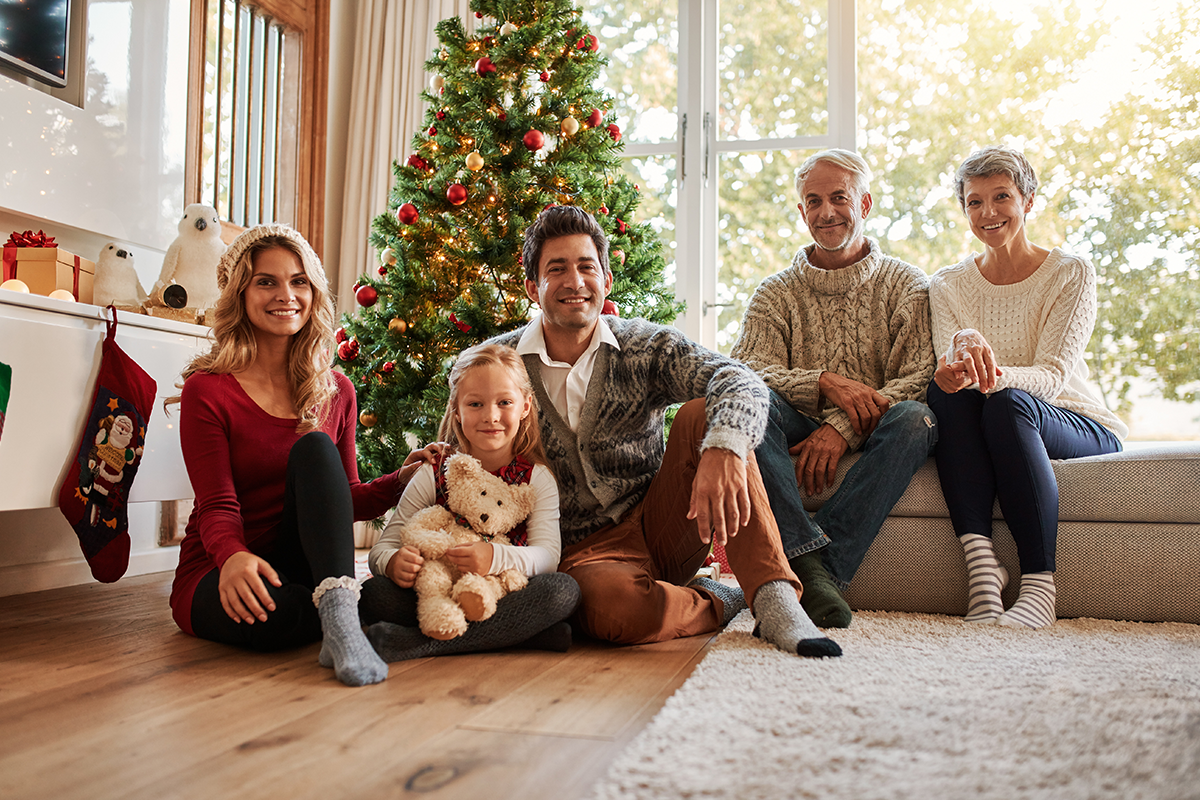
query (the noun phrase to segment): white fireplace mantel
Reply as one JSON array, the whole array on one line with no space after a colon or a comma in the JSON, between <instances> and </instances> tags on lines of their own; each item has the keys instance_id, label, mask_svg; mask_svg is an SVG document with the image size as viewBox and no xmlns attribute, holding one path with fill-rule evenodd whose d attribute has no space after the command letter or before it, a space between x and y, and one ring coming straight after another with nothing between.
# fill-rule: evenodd
<instances>
[{"instance_id":1,"label":"white fireplace mantel","mask_svg":"<svg viewBox=\"0 0 1200 800\"><path fill-rule=\"evenodd\" d=\"M0 511L57 507L57 491L73 457L88 413L100 364L101 345L106 333L105 309L0 289L0 361L13 367L12 390L0 444ZM118 311L116 343L157 382L156 399L145 438L143 460L130 491L129 502L162 501L193 497L179 448L177 404L167 416L161 401L176 394L180 370L194 355L209 348L207 327Z\"/></svg>"}]
</instances>

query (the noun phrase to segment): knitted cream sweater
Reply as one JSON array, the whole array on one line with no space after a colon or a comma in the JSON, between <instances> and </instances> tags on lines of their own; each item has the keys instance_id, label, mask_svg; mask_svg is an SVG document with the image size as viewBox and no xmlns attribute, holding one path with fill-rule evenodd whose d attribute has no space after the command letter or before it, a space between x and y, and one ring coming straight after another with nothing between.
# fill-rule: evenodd
<instances>
[{"instance_id":1,"label":"knitted cream sweater","mask_svg":"<svg viewBox=\"0 0 1200 800\"><path fill-rule=\"evenodd\" d=\"M851 450L858 449L866 438L855 433L846 412L820 398L818 382L822 372L829 371L872 387L894 403L907 400L923 401L935 364L930 333L927 276L916 267L881 253L876 242L870 240L870 252L863 260L839 270L822 270L810 264L806 248L796 253L790 267L765 279L754 294L744 319L742 333L731 354L749 365L797 410L831 425L847 440Z\"/></svg>"},{"instance_id":2,"label":"knitted cream sweater","mask_svg":"<svg viewBox=\"0 0 1200 800\"><path fill-rule=\"evenodd\" d=\"M1088 370L1084 356L1097 317L1096 274L1089 261L1055 248L1034 274L1019 283L999 286L987 282L976 265L976 254L937 272L931 281L930 295L936 353L948 356L954 334L969 327L979 331L991 345L1002 374L995 389L1019 388L1046 402L1093 419L1123 439L1128 433L1127 426L1094 397L1087 384Z\"/></svg>"}]
</instances>

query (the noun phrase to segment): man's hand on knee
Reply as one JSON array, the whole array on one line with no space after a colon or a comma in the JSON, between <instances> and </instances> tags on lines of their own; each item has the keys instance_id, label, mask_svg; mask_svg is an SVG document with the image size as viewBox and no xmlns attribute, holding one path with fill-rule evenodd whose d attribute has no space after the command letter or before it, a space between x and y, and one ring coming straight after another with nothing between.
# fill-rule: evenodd
<instances>
[{"instance_id":1,"label":"man's hand on knee","mask_svg":"<svg viewBox=\"0 0 1200 800\"><path fill-rule=\"evenodd\" d=\"M808 496L818 494L835 481L838 462L841 457L848 449L848 442L836 429L827 424L823 424L813 433L789 450L791 454L798 457L796 464L796 473L798 482L803 485Z\"/></svg>"},{"instance_id":2,"label":"man's hand on knee","mask_svg":"<svg viewBox=\"0 0 1200 800\"><path fill-rule=\"evenodd\" d=\"M750 520L750 503L746 464L742 458L730 450L710 447L702 453L693 484L688 518L697 520L701 540L705 543L713 542L724 545L728 537L735 536Z\"/></svg>"},{"instance_id":3,"label":"man's hand on knee","mask_svg":"<svg viewBox=\"0 0 1200 800\"><path fill-rule=\"evenodd\" d=\"M856 434L865 435L871 434L890 405L890 400L866 384L827 371L822 373L819 379L820 395L845 412Z\"/></svg>"}]
</instances>

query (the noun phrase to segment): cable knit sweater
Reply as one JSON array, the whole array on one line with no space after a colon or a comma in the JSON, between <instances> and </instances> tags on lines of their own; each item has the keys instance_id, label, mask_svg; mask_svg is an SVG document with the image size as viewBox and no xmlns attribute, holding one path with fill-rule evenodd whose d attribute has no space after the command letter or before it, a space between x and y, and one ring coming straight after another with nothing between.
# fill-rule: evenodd
<instances>
[{"instance_id":1,"label":"cable knit sweater","mask_svg":"<svg viewBox=\"0 0 1200 800\"><path fill-rule=\"evenodd\" d=\"M638 319L605 318L621 349L602 344L592 373L577 433L572 431L550 401L541 379L539 356L530 354L523 357L537 396L544 447L560 487L560 528L564 546L574 545L599 528L618 521L644 498L665 454L664 417L668 405L706 396L707 433L700 450L717 447L731 450L743 458L760 443L765 430L769 396L763 383L746 366L694 343L677 330ZM523 330L518 330L492 340L515 347Z\"/></svg>"},{"instance_id":2,"label":"cable knit sweater","mask_svg":"<svg viewBox=\"0 0 1200 800\"><path fill-rule=\"evenodd\" d=\"M999 377L995 391L1017 387L1050 404L1093 419L1123 439L1128 433L1127 427L1093 396L1087 384L1088 369L1083 357L1094 327L1097 311L1095 268L1088 261L1055 248L1033 275L1018 283L1000 286L989 283L978 270L975 253L956 265L943 268L931 279L930 296L936 353L948 355L954 334L969 327L979 331L990 344L1003 375Z\"/></svg>"},{"instance_id":3,"label":"cable knit sweater","mask_svg":"<svg viewBox=\"0 0 1200 800\"><path fill-rule=\"evenodd\" d=\"M797 252L790 267L765 279L754 293L744 319L742 333L731 354L755 369L769 387L785 397L796 410L829 424L845 438L851 451L858 449L867 438L855 433L846 412L821 400L818 381L825 370L868 385L893 402L923 399L936 365L930 335L927 276L914 266L881 253L876 242L870 240L870 252L863 260L838 270L822 270L810 264L806 248Z\"/></svg>"}]
</instances>

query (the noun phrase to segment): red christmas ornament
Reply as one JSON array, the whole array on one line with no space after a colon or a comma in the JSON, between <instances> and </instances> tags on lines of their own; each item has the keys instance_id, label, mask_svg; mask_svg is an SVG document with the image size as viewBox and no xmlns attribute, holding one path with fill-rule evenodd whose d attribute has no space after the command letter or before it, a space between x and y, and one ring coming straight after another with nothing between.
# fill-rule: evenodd
<instances>
[{"instance_id":1,"label":"red christmas ornament","mask_svg":"<svg viewBox=\"0 0 1200 800\"><path fill-rule=\"evenodd\" d=\"M506 121L507 117L506 113L502 110L498 113L498 120L504 122L502 121Z\"/></svg>"},{"instance_id":2,"label":"red christmas ornament","mask_svg":"<svg viewBox=\"0 0 1200 800\"><path fill-rule=\"evenodd\" d=\"M395 365L393 361L388 361L383 364L381 369L384 374L390 374L395 370Z\"/></svg>"},{"instance_id":3,"label":"red christmas ornament","mask_svg":"<svg viewBox=\"0 0 1200 800\"><path fill-rule=\"evenodd\" d=\"M446 115L444 111L439 111L435 113L435 118L440 121L445 119Z\"/></svg>"},{"instance_id":4,"label":"red christmas ornament","mask_svg":"<svg viewBox=\"0 0 1200 800\"><path fill-rule=\"evenodd\" d=\"M355 292L355 296L358 303L365 307L369 307L375 304L378 299L378 293L376 289L370 286L362 286Z\"/></svg>"},{"instance_id":5,"label":"red christmas ornament","mask_svg":"<svg viewBox=\"0 0 1200 800\"><path fill-rule=\"evenodd\" d=\"M385 276L388 271L387 266L381 265L378 269L378 274L381 276Z\"/></svg>"},{"instance_id":6,"label":"red christmas ornament","mask_svg":"<svg viewBox=\"0 0 1200 800\"><path fill-rule=\"evenodd\" d=\"M601 214L607 215L609 213L609 209L604 205L601 205L598 210Z\"/></svg>"},{"instance_id":7,"label":"red christmas ornament","mask_svg":"<svg viewBox=\"0 0 1200 800\"><path fill-rule=\"evenodd\" d=\"M428 129L427 133L429 137L433 137L437 135L437 128L432 126Z\"/></svg>"},{"instance_id":8,"label":"red christmas ornament","mask_svg":"<svg viewBox=\"0 0 1200 800\"><path fill-rule=\"evenodd\" d=\"M408 166L423 170L429 170L429 165L427 161L418 155L414 154L409 157L407 162Z\"/></svg>"},{"instance_id":9,"label":"red christmas ornament","mask_svg":"<svg viewBox=\"0 0 1200 800\"><path fill-rule=\"evenodd\" d=\"M462 184L454 183L447 188L446 195L448 201L454 206L458 206L464 203L467 199L468 194L466 189Z\"/></svg>"},{"instance_id":10,"label":"red christmas ornament","mask_svg":"<svg viewBox=\"0 0 1200 800\"><path fill-rule=\"evenodd\" d=\"M450 320L460 331L465 333L471 330L471 326L459 320L454 313L451 313L449 317Z\"/></svg>"},{"instance_id":11,"label":"red christmas ornament","mask_svg":"<svg viewBox=\"0 0 1200 800\"><path fill-rule=\"evenodd\" d=\"M602 121L602 115L600 109L594 109L588 117L586 121L589 126L593 128L598 127Z\"/></svg>"},{"instance_id":12,"label":"red christmas ornament","mask_svg":"<svg viewBox=\"0 0 1200 800\"><path fill-rule=\"evenodd\" d=\"M359 353L359 345L357 341L353 339L349 339L338 345L337 352L339 358L344 361L350 361L356 358Z\"/></svg>"},{"instance_id":13,"label":"red christmas ornament","mask_svg":"<svg viewBox=\"0 0 1200 800\"><path fill-rule=\"evenodd\" d=\"M479 59L475 62L474 69L480 77L485 77L491 73L496 72L496 68L489 57L485 56Z\"/></svg>"},{"instance_id":14,"label":"red christmas ornament","mask_svg":"<svg viewBox=\"0 0 1200 800\"><path fill-rule=\"evenodd\" d=\"M618 307L616 305L612 300L606 299L602 306L602 314L616 316L620 316Z\"/></svg>"},{"instance_id":15,"label":"red christmas ornament","mask_svg":"<svg viewBox=\"0 0 1200 800\"><path fill-rule=\"evenodd\" d=\"M624 251L620 249L612 250L612 255L623 265L625 262L626 257Z\"/></svg>"},{"instance_id":16,"label":"red christmas ornament","mask_svg":"<svg viewBox=\"0 0 1200 800\"><path fill-rule=\"evenodd\" d=\"M348 340L348 335L343 327L339 327L335 332L335 341L339 344Z\"/></svg>"},{"instance_id":17,"label":"red christmas ornament","mask_svg":"<svg viewBox=\"0 0 1200 800\"><path fill-rule=\"evenodd\" d=\"M542 71L539 76L540 80L543 82L548 82L550 79L550 74L546 71Z\"/></svg>"},{"instance_id":18,"label":"red christmas ornament","mask_svg":"<svg viewBox=\"0 0 1200 800\"><path fill-rule=\"evenodd\" d=\"M419 217L419 213L416 207L411 203L406 202L400 206L397 212L397 220L403 224L410 225L417 223Z\"/></svg>"},{"instance_id":19,"label":"red christmas ornament","mask_svg":"<svg viewBox=\"0 0 1200 800\"><path fill-rule=\"evenodd\" d=\"M483 13L479 11L475 12L475 17L478 19L482 19L484 15L483 14Z\"/></svg>"},{"instance_id":20,"label":"red christmas ornament","mask_svg":"<svg viewBox=\"0 0 1200 800\"><path fill-rule=\"evenodd\" d=\"M586 50L592 52L598 51L598 41L596 36L589 34L577 40L576 48L580 50Z\"/></svg>"},{"instance_id":21,"label":"red christmas ornament","mask_svg":"<svg viewBox=\"0 0 1200 800\"><path fill-rule=\"evenodd\" d=\"M539 150L544 146L545 138L541 131L535 130L530 130L524 136L522 141L529 151L535 152Z\"/></svg>"},{"instance_id":22,"label":"red christmas ornament","mask_svg":"<svg viewBox=\"0 0 1200 800\"><path fill-rule=\"evenodd\" d=\"M607 131L614 142L620 142L622 134L618 126L614 123L607 126Z\"/></svg>"}]
</instances>

